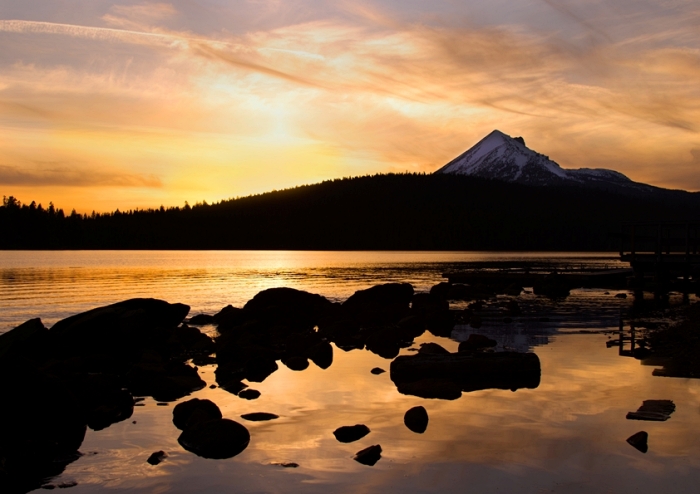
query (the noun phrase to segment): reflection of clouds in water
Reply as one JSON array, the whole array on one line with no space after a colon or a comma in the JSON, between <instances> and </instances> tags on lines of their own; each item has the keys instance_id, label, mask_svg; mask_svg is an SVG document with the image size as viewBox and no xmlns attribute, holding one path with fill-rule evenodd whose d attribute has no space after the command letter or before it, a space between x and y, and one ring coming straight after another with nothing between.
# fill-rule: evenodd
<instances>
[{"instance_id":1,"label":"reflection of clouds in water","mask_svg":"<svg viewBox=\"0 0 700 494\"><path fill-rule=\"evenodd\" d=\"M521 486L515 492L535 492L556 482L566 484L578 482L587 487L581 492L600 492L607 488L626 491L625 486L639 485L639 492L650 492L646 486L675 479L678 492L693 492L677 476L681 474L694 483L700 480L700 433L694 426L700 401L700 382L651 377L651 369L606 349L604 335L561 335L549 345L536 348L542 364L542 383L535 390L485 390L465 394L456 401L426 400L398 394L387 373L376 377L368 371L376 366L388 369L389 362L367 351L344 352L334 348L335 363L325 371L312 366L300 373L282 367L262 383L250 383L263 394L258 400L245 401L220 389L203 389L194 396L211 399L220 406L225 417L243 422L239 415L260 410L280 414L279 420L261 423L244 422L251 432L251 443L243 453L228 461L203 460L181 450L175 439L179 433L171 423L172 407L158 407L149 399L146 407L136 407L134 418L88 436L82 450L100 452L93 457L85 457L68 467L65 476L75 478L88 491L102 484L148 493L158 488L213 491L235 484L241 491L283 492L383 492L402 489L408 492L463 492L466 480L476 492L508 491L509 486ZM650 434L650 452L644 457L625 443L625 439L641 428L640 423L624 419L627 411L636 409L643 399L673 398L678 408L669 422L642 424ZM431 419L426 434L413 434L403 424L403 412L416 405L425 405ZM364 422L372 432L361 441L341 445L331 434L336 427ZM383 459L371 470L352 461L352 454L370 444L382 444ZM144 463L148 454L163 448L171 456L155 470ZM454 351L457 342L425 335L416 342L435 341ZM277 461L295 461L301 466L293 472L267 464ZM213 380L213 367L201 367L204 380Z\"/></svg>"}]
</instances>

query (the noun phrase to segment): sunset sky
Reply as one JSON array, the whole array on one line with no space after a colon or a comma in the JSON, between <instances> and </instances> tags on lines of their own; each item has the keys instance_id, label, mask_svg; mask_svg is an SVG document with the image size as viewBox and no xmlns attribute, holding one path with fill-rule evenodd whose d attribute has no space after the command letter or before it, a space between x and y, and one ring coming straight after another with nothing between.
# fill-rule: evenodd
<instances>
[{"instance_id":1,"label":"sunset sky","mask_svg":"<svg viewBox=\"0 0 700 494\"><path fill-rule=\"evenodd\" d=\"M359 0L187 0L164 2L85 0L0 0L0 194L84 212L213 201L341 177L388 172L433 172L494 129L525 138L527 145L567 168L596 167L616 169L634 180L665 187L700 190L700 0L489 0Z\"/></svg>"}]
</instances>

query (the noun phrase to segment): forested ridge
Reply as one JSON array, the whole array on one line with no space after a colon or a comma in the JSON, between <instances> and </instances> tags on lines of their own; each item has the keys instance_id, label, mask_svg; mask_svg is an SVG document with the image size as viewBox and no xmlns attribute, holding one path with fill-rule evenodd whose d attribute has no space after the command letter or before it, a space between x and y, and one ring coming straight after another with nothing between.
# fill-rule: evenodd
<instances>
[{"instance_id":1,"label":"forested ridge","mask_svg":"<svg viewBox=\"0 0 700 494\"><path fill-rule=\"evenodd\" d=\"M83 215L21 202L15 197L4 197L0 212L0 249L291 249L326 250L616 250L619 242L616 235L623 222L697 221L700 202L700 194L660 189L650 194L630 194L580 187L535 187L454 175L386 174L341 179L208 204Z\"/></svg>"}]
</instances>

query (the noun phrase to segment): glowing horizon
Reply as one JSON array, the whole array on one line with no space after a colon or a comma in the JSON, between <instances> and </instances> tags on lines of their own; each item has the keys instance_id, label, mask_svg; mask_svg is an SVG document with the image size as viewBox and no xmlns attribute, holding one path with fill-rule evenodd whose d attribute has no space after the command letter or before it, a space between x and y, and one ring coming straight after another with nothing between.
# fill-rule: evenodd
<instances>
[{"instance_id":1,"label":"glowing horizon","mask_svg":"<svg viewBox=\"0 0 700 494\"><path fill-rule=\"evenodd\" d=\"M55 1L50 8L37 0L20 3L0 0L0 167L0 194L84 212L168 206L216 201L342 177L391 172L433 172L495 129L524 138L529 148L549 156L564 168L610 168L638 181L669 188L700 190L700 87L692 83L700 74L700 7L683 0L632 5L622 1L568 3L561 0L524 0L481 3L368 1L344 2L253 0L223 3L212 0L193 2Z\"/></svg>"}]
</instances>

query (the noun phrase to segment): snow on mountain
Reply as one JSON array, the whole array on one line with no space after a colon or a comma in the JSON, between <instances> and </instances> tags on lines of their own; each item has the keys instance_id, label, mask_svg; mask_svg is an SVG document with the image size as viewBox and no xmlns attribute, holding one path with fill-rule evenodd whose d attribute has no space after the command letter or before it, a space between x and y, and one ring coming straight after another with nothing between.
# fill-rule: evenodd
<instances>
[{"instance_id":1,"label":"snow on mountain","mask_svg":"<svg viewBox=\"0 0 700 494\"><path fill-rule=\"evenodd\" d=\"M572 184L603 186L621 186L637 189L647 186L633 182L623 174L612 170L583 168L579 169L564 169L546 156L529 149L521 136L513 138L495 129L470 149L435 172L441 174L455 174L475 176L497 180L543 186Z\"/></svg>"}]
</instances>

